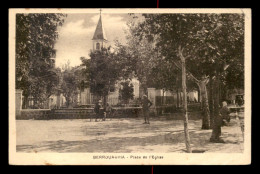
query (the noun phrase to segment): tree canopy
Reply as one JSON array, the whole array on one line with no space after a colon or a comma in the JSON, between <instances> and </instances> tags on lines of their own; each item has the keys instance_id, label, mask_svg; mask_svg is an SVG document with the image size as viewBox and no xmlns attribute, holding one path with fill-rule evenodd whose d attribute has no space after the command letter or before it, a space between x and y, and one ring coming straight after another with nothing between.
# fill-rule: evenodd
<instances>
[{"instance_id":1,"label":"tree canopy","mask_svg":"<svg viewBox=\"0 0 260 174\"><path fill-rule=\"evenodd\" d=\"M182 71L185 66L185 77L187 74L190 89L194 88L195 83L200 92L201 96L203 116L203 127L209 129L209 112L207 92L207 84L210 78L218 77L226 87L232 88L237 87L243 87L244 45L244 14L198 14L143 14L143 19L136 23L131 23L128 41L128 48L138 66L133 67L141 72L136 71L137 76L146 77L143 79L148 79L159 88L168 89L175 89L178 85L178 74L176 71ZM142 70L147 74L141 74ZM139 77L138 79L142 82L142 78ZM183 67L183 61L185 64Z\"/></svg>"},{"instance_id":2,"label":"tree canopy","mask_svg":"<svg viewBox=\"0 0 260 174\"><path fill-rule=\"evenodd\" d=\"M156 47L160 50L160 55L171 61L178 61L178 56L181 52L186 59L187 67L188 71L192 73L197 79L201 79L205 75L212 75L212 70L225 65L229 65L232 66L233 71L237 70L240 72L234 73L229 73L229 76L236 76L241 75L241 71L244 64L244 29L243 14L144 14L145 20L139 24L136 34L140 39L145 38L156 43ZM242 78L236 78L241 84Z\"/></svg>"},{"instance_id":3,"label":"tree canopy","mask_svg":"<svg viewBox=\"0 0 260 174\"><path fill-rule=\"evenodd\" d=\"M120 56L116 56L115 53L111 52L110 48L102 48L101 50L97 50L91 51L90 55L90 59L81 58L82 62L82 63L86 68L86 69L85 73L88 78L89 76L89 83L91 91L95 96L104 97L108 95L110 91L114 91L115 87L116 82L122 77L121 71L122 73L122 61L119 60Z\"/></svg>"},{"instance_id":4,"label":"tree canopy","mask_svg":"<svg viewBox=\"0 0 260 174\"><path fill-rule=\"evenodd\" d=\"M74 68L69 68L71 69L66 69L63 73L62 71L62 76L60 89L66 100L66 103L67 107L71 106L71 105L73 102L73 98L77 93L78 95L79 80L78 82L77 77L75 71L78 69Z\"/></svg>"},{"instance_id":5,"label":"tree canopy","mask_svg":"<svg viewBox=\"0 0 260 174\"><path fill-rule=\"evenodd\" d=\"M58 73L60 72L54 68L54 63L55 53L54 44L58 37L58 27L62 25L64 21L65 15L61 14L41 14L34 13L32 14L16 14L16 53L15 57L16 61L16 89L22 89L24 96L28 97L30 95L34 96L35 101L43 100L49 97L55 90L51 90L58 84L59 78Z\"/></svg>"}]
</instances>

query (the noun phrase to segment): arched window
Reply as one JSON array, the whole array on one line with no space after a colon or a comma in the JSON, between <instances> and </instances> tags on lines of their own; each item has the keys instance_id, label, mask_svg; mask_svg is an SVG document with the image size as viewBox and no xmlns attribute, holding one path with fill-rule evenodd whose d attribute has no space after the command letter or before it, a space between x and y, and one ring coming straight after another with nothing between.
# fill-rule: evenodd
<instances>
[{"instance_id":1,"label":"arched window","mask_svg":"<svg viewBox=\"0 0 260 174\"><path fill-rule=\"evenodd\" d=\"M100 43L96 43L96 49L99 50L100 50Z\"/></svg>"}]
</instances>

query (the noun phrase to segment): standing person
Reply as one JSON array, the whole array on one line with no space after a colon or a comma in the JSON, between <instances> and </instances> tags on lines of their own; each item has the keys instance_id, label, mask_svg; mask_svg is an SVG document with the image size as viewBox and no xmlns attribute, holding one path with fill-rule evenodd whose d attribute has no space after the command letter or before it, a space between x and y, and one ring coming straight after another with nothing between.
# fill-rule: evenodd
<instances>
[{"instance_id":1,"label":"standing person","mask_svg":"<svg viewBox=\"0 0 260 174\"><path fill-rule=\"evenodd\" d=\"M152 106L152 102L148 99L146 95L143 95L142 104L142 108L145 122L142 124L150 124L149 119L149 108Z\"/></svg>"},{"instance_id":2,"label":"standing person","mask_svg":"<svg viewBox=\"0 0 260 174\"><path fill-rule=\"evenodd\" d=\"M96 115L95 121L97 122L97 118L98 119L100 115L101 101L99 100L96 104L94 110L94 111Z\"/></svg>"}]
</instances>

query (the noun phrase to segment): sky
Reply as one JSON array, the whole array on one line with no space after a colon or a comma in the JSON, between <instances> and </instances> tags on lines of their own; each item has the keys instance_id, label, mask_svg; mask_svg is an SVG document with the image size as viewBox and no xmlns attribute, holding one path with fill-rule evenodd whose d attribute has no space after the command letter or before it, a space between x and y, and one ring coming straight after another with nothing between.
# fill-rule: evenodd
<instances>
[{"instance_id":1,"label":"sky","mask_svg":"<svg viewBox=\"0 0 260 174\"><path fill-rule=\"evenodd\" d=\"M89 53L93 46L92 43L92 38L94 34L99 18L99 13L95 14L69 14L65 20L63 26L58 29L59 37L55 45L55 49L57 50L56 55L56 64L55 62L56 67L60 67L69 61L71 66L76 66L81 64L80 57L84 57L89 58ZM107 14L103 13L102 18L103 24L109 44L113 46L114 40L118 40L122 43L125 43L125 31L127 28L127 22L130 18L128 14Z\"/></svg>"}]
</instances>

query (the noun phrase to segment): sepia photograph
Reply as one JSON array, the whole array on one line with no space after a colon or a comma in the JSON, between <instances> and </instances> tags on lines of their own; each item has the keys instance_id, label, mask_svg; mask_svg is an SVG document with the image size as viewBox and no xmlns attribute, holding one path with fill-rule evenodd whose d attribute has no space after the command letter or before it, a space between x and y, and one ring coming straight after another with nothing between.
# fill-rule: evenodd
<instances>
[{"instance_id":1,"label":"sepia photograph","mask_svg":"<svg viewBox=\"0 0 260 174\"><path fill-rule=\"evenodd\" d=\"M250 164L251 160L251 9L108 9L9 9L9 160L9 164L24 165L114 165L136 164L141 165L162 164L166 165L183 164L219 165L239 164Z\"/></svg>"}]
</instances>

